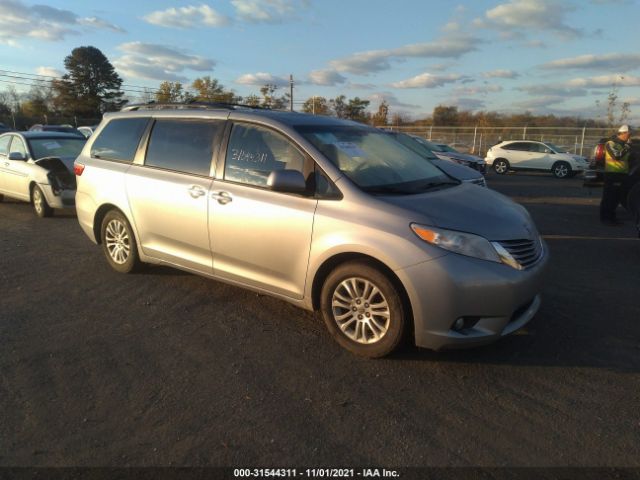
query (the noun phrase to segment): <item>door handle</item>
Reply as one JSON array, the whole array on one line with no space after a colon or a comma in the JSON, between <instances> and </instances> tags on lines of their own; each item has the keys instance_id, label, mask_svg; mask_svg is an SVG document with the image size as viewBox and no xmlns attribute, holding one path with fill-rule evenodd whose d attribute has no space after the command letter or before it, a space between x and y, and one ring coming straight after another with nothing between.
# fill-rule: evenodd
<instances>
[{"instance_id":1,"label":"door handle","mask_svg":"<svg viewBox=\"0 0 640 480\"><path fill-rule=\"evenodd\" d=\"M217 200L218 204L224 205L229 203L233 200L229 193L224 191L219 191L221 192L214 192L211 194L211 198Z\"/></svg>"},{"instance_id":2,"label":"door handle","mask_svg":"<svg viewBox=\"0 0 640 480\"><path fill-rule=\"evenodd\" d=\"M205 190L195 184L188 189L189 193L193 198L197 198L202 196L206 194Z\"/></svg>"}]
</instances>

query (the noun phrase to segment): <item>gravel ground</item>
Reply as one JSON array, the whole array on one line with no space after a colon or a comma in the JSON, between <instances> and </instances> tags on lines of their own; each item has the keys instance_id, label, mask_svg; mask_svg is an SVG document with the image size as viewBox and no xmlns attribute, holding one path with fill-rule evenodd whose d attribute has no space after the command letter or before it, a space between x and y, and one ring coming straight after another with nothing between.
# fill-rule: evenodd
<instances>
[{"instance_id":1,"label":"gravel ground","mask_svg":"<svg viewBox=\"0 0 640 480\"><path fill-rule=\"evenodd\" d=\"M0 466L368 466L595 466L640 467L640 300L640 242L627 214L624 227L603 227L596 221L600 192L582 189L580 179L560 181L545 175L519 175L488 176L489 185L526 205L547 240L552 256L540 312L524 331L490 346L472 350L437 353L407 346L389 358L374 361L356 358L333 343L319 318L281 301L165 267L152 267L137 275L123 275L110 270L99 249L85 237L72 213L48 219L36 219L28 204L5 201L0 208Z\"/></svg>"}]
</instances>

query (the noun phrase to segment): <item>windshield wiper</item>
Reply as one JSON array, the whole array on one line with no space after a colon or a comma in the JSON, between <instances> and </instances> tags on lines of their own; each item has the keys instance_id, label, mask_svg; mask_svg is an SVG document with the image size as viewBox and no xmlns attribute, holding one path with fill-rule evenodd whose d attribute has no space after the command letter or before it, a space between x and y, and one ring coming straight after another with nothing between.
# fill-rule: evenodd
<instances>
[{"instance_id":1,"label":"windshield wiper","mask_svg":"<svg viewBox=\"0 0 640 480\"><path fill-rule=\"evenodd\" d=\"M412 188L395 186L391 185L378 185L380 186L362 187L362 190L368 193L381 194L405 194L418 193Z\"/></svg>"}]
</instances>

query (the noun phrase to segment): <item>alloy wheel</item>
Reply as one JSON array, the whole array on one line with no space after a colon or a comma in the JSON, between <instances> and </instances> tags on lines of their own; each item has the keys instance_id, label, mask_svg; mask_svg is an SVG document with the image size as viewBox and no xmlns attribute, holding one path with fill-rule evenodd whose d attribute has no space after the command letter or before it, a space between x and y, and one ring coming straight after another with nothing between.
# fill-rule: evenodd
<instances>
[{"instance_id":1,"label":"alloy wheel","mask_svg":"<svg viewBox=\"0 0 640 480\"><path fill-rule=\"evenodd\" d=\"M131 249L131 241L126 227L119 219L112 219L107 225L105 231L105 242L109 255L114 262L120 265L126 263L129 257Z\"/></svg>"}]
</instances>

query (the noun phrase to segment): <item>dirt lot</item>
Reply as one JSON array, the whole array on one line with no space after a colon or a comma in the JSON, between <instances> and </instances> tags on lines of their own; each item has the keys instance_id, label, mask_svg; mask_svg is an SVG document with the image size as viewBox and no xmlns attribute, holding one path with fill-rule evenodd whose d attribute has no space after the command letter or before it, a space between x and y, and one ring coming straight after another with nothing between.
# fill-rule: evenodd
<instances>
[{"instance_id":1,"label":"dirt lot","mask_svg":"<svg viewBox=\"0 0 640 480\"><path fill-rule=\"evenodd\" d=\"M321 320L286 303L172 269L155 267L133 276L112 272L98 249L82 233L73 214L38 220L25 203L4 202L0 209L0 465L42 466L181 465L268 466L470 466L640 466L640 242L628 216L624 227L602 227L597 221L598 190L590 197L579 179L560 181L545 175L488 176L490 186L520 201L529 209L548 242L552 254L541 310L525 331L491 346L475 350L439 353L407 347L390 358L375 361L358 359L338 347L324 330Z\"/></svg>"}]
</instances>

